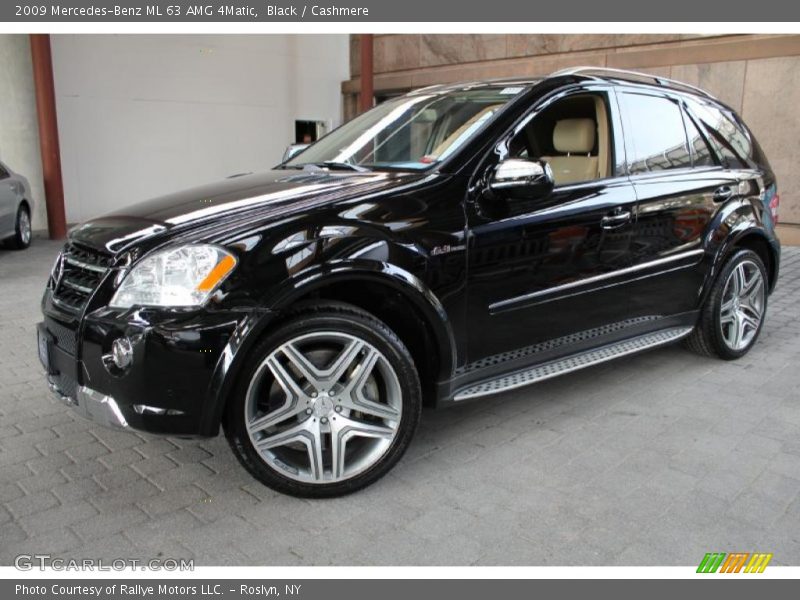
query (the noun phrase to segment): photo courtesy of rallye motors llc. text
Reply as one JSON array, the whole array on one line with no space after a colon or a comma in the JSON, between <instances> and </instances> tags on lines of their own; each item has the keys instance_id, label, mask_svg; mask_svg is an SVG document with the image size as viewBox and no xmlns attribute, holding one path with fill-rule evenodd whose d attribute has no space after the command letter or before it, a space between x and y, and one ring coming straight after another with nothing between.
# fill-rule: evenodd
<instances>
[{"instance_id":1,"label":"photo courtesy of rallye motors llc. text","mask_svg":"<svg viewBox=\"0 0 800 600\"><path fill-rule=\"evenodd\" d=\"M302 584L283 584L279 586L263 584L254 585L238 584L230 584L225 585L215 584L190 585L180 584L164 584L152 585L112 583L101 585L90 585L64 584L35 585L15 584L15 596L43 596L49 594L56 596L92 596L96 597L120 595L147 598L155 595L200 596L216 596L223 595L227 592L236 593L243 597L258 597L297 596L301 594Z\"/></svg>"}]
</instances>

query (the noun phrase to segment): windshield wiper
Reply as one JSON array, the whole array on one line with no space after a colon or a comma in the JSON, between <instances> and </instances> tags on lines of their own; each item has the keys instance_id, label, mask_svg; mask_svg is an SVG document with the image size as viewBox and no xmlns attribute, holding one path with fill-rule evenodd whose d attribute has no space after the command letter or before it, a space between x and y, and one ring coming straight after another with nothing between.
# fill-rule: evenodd
<instances>
[{"instance_id":1,"label":"windshield wiper","mask_svg":"<svg viewBox=\"0 0 800 600\"><path fill-rule=\"evenodd\" d=\"M368 172L371 170L362 166L346 162L332 161L322 161L324 162L312 163L305 163L295 166L304 168L310 166L312 167L325 168L333 170L347 170L359 172Z\"/></svg>"}]
</instances>

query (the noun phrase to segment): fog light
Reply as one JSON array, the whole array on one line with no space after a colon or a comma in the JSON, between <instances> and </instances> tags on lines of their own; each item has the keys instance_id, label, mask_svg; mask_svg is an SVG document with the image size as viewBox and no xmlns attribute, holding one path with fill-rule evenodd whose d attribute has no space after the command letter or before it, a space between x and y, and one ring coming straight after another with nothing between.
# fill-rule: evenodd
<instances>
[{"instance_id":1,"label":"fog light","mask_svg":"<svg viewBox=\"0 0 800 600\"><path fill-rule=\"evenodd\" d=\"M116 367L122 370L130 366L133 360L133 347L130 339L126 337L122 337L117 339L112 343L111 356L113 362Z\"/></svg>"},{"instance_id":2,"label":"fog light","mask_svg":"<svg viewBox=\"0 0 800 600\"><path fill-rule=\"evenodd\" d=\"M161 407L148 406L148 405L135 404L133 406L135 413L142 415L152 415L165 416L163 415L172 416L184 415L184 411L176 409L169 409Z\"/></svg>"}]
</instances>

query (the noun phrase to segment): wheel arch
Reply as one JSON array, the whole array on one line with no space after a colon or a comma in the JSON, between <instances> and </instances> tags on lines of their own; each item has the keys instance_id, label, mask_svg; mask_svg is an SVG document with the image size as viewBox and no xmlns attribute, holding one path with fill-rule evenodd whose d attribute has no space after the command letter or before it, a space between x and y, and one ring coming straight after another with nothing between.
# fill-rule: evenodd
<instances>
[{"instance_id":1,"label":"wheel arch","mask_svg":"<svg viewBox=\"0 0 800 600\"><path fill-rule=\"evenodd\" d=\"M274 301L269 303L281 314L301 303L326 300L346 302L369 312L387 324L407 346L418 363L427 369L434 362L437 368L429 374L435 379L451 376L455 364L455 345L453 329L446 311L438 297L429 289L419 277L396 265L378 261L367 260L363 261L342 261L328 268L314 269L298 280L290 283L291 289L276 293ZM419 346L424 340L426 347ZM432 356L434 361L425 361Z\"/></svg>"},{"instance_id":2,"label":"wheel arch","mask_svg":"<svg viewBox=\"0 0 800 600\"><path fill-rule=\"evenodd\" d=\"M778 264L779 260L778 253L764 233L758 230L753 230L742 235L736 239L731 249L733 251L744 248L749 249L758 254L767 269L768 285L768 290L771 292L774 288L777 281L778 273Z\"/></svg>"},{"instance_id":3,"label":"wheel arch","mask_svg":"<svg viewBox=\"0 0 800 600\"><path fill-rule=\"evenodd\" d=\"M779 252L764 231L756 227L751 227L741 231L736 235L731 237L722 245L717 253L713 271L715 277L726 260L736 251L742 249L748 249L758 254L767 269L768 289L771 294L777 281L779 266ZM710 289L711 281L708 286Z\"/></svg>"},{"instance_id":4,"label":"wheel arch","mask_svg":"<svg viewBox=\"0 0 800 600\"><path fill-rule=\"evenodd\" d=\"M240 326L241 334L233 337L224 351L215 371L211 386L209 408L203 418L201 427L205 435L217 434L225 409L249 352L264 335L287 319L305 303L332 301L345 302L369 312L389 326L409 349L423 383L423 398L429 405L436 402L436 382L451 376L455 363L455 343L452 328L444 308L436 296L413 274L385 263L345 267L341 265L321 277L313 271L299 280L286 282L273 295L268 304L271 309L255 312Z\"/></svg>"}]
</instances>

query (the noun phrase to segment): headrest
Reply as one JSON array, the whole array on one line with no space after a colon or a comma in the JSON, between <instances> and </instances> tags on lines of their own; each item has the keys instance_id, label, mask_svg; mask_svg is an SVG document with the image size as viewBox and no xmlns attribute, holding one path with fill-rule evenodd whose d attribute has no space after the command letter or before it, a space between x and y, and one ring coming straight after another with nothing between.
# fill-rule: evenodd
<instances>
[{"instance_id":1,"label":"headrest","mask_svg":"<svg viewBox=\"0 0 800 600\"><path fill-rule=\"evenodd\" d=\"M565 119L557 121L553 134L553 145L558 152L567 153L589 153L594 147L596 130L594 120L586 118L577 118L573 119Z\"/></svg>"}]
</instances>

